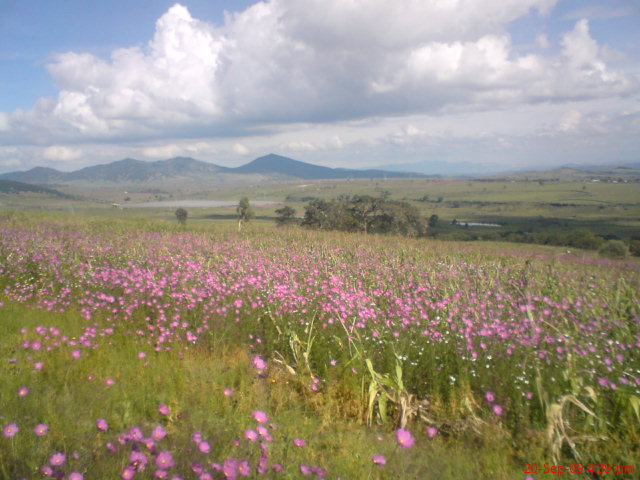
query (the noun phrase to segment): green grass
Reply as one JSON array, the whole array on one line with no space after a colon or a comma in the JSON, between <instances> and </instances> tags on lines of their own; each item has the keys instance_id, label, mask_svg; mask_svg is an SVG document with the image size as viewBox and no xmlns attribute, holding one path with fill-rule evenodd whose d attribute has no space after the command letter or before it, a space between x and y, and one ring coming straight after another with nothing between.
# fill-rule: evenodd
<instances>
[{"instance_id":1,"label":"green grass","mask_svg":"<svg viewBox=\"0 0 640 480\"><path fill-rule=\"evenodd\" d=\"M3 406L0 424L18 418L21 431L14 439L0 438L0 470L6 478L36 475L54 452L68 452L68 470L85 473L85 478L117 478L128 463L122 446L118 455L111 454L104 445L115 440L116 435L138 425L148 435L155 426L163 424L168 432L167 438L157 443L175 452L205 462L207 455L195 452L189 435L198 430L212 445L216 457L245 455L258 460L258 448L243 442L242 447L233 447L231 442L241 438L246 429L256 427L251 413L258 408L269 412L271 422L277 425L271 455L284 464L303 462L312 465L321 465L333 474L349 478L410 478L436 475L440 478L517 478L524 467L509 454L513 449L497 429L497 436L475 437L467 440L419 439L415 449L407 452L394 446L393 429L386 427L366 428L359 423L340 418L345 406L332 404L328 393L311 398L296 387L294 379L276 371L264 379L255 377L247 350L237 345L211 344L206 348L185 348L180 351L156 353L130 336L116 335L104 340L104 345L72 361L70 347L32 355L32 361L43 360L45 364L41 371L35 371L23 352L16 348L26 336L19 332L23 327L31 331L37 326L63 326L66 335L78 334L83 321L77 313L51 314L10 303L2 308L0 355L5 360L16 356L20 359L3 373L0 402ZM51 429L45 437L36 437L30 430L44 421ZM370 458L375 454L384 454L389 462L384 469L373 465ZM108 420L109 432L99 432L94 424L99 417ZM293 447L293 437L304 437L309 445L303 449ZM172 413L166 418L156 410L161 403L170 406ZM30 389L28 396L19 399L17 393L24 384ZM228 387L234 389L232 397L224 397L223 390ZM150 352L146 359L137 358L138 351ZM178 463L176 468L189 470L188 464ZM105 384L107 377L115 380L113 387ZM297 478L299 473L294 470L288 478ZM70 452L77 452L79 459L72 458ZM153 478L140 473L136 478Z\"/></svg>"},{"instance_id":2,"label":"green grass","mask_svg":"<svg viewBox=\"0 0 640 480\"><path fill-rule=\"evenodd\" d=\"M439 241L253 226L237 233L235 225L189 222L185 231L173 219L76 217L15 213L0 217L0 226L7 232L0 242L0 297L1 427L14 422L21 428L15 438L0 437L0 474L7 478L35 478L54 452L66 452L65 472L80 471L88 478L118 478L129 463L131 444L119 445L118 436L137 426L148 436L157 425L164 425L169 435L158 442L158 450L171 450L183 478L195 478L190 463L210 464L230 457L248 459L254 467L260 457L260 446L243 439L245 430L257 427L252 415L255 410L266 411L275 426L268 461L283 463L291 478L303 478L299 464L318 465L329 471L329 478L383 478L502 479L525 478L525 463L560 465L579 461L567 446L555 449L546 436L549 427L557 436L562 423L572 435L591 437L592 441L577 441L580 461L639 466L638 387L618 385L616 390L598 387L599 376L640 377L637 348L640 280L634 261L603 261L587 255L567 255L565 249L499 243L459 244ZM90 321L83 319L80 303L87 290L120 296L124 302L155 299L195 327L206 317L204 308L189 310L166 290L153 295L141 285L129 295L121 286L91 283L91 270L104 266L125 272L133 265L162 275L189 271L224 272L230 286L226 306L241 298L245 302L237 323L233 313L212 316L211 327L195 343L176 336L169 350L154 351L158 340L148 329L159 325L156 308L139 308L124 322L124 315L97 306ZM523 346L513 357L504 353L505 344L488 340L487 349L476 362L456 349L458 335L446 319L462 323L456 304L472 319L525 322L533 314L546 335L559 338L557 345L595 346L597 352L583 357L573 354L547 362L538 358L539 349ZM370 292L379 319L397 319L395 299L407 300L418 287L425 287L422 297L451 302L429 308L427 322L435 322L447 341L426 341L421 328L405 331L396 323L347 331L346 326L321 327L326 298L353 290ZM386 414L379 396L370 394L385 392L414 406L418 400L428 400L427 421L414 416L408 424L417 441L412 449L399 448L394 436L403 412L389 403ZM276 299L261 308L248 308L249 301L273 295L279 282L299 286L310 302L305 309L288 310ZM21 285L32 285L52 299L69 285L73 302L64 312L48 311L34 299L21 301L15 296ZM274 276L270 284L255 295L236 282L257 274ZM477 298L495 302L530 304L534 309L489 312ZM59 335L48 332L44 350L25 349L24 342L43 338L36 327L57 327ZM204 287L200 275L174 284L175 293ZM506 412L497 417L485 399L486 390L495 392ZM199 452L191 437L197 430L213 446L210 455ZM251 360L257 352L271 363L265 375L257 375ZM73 345L91 324L96 328L91 347ZM339 285L316 294L303 289L314 282ZM624 351L624 359L614 364L610 375L602 361ZM561 423L549 416L563 399L570 398L561 413ZM32 431L41 422L51 426L48 435L38 438ZM386 456L387 466L378 468L371 460L376 453ZM95 425L99 417L107 420L110 430L101 433ZM153 478L152 465L134 478ZM318 392L309 388L313 377L323 381ZM169 417L157 411L161 403L171 407ZM297 436L308 443L303 449L292 445ZM438 427L436 438L428 438L428 426ZM24 398L17 395L22 385L31 390ZM115 454L105 446L109 441L116 446ZM231 398L224 395L225 387L234 390ZM33 368L38 361L45 362L41 371ZM547 303L552 312L542 316ZM403 332L396 340L393 329ZM81 358L71 357L78 348Z\"/></svg>"}]
</instances>

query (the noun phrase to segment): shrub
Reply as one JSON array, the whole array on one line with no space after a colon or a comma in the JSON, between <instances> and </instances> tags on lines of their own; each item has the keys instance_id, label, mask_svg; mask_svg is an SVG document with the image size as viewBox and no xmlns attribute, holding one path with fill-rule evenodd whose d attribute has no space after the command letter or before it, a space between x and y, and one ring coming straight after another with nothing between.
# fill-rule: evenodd
<instances>
[{"instance_id":1,"label":"shrub","mask_svg":"<svg viewBox=\"0 0 640 480\"><path fill-rule=\"evenodd\" d=\"M629 253L629 248L623 241L619 240L608 240L598 250L600 255L607 258L622 258L626 257Z\"/></svg>"}]
</instances>

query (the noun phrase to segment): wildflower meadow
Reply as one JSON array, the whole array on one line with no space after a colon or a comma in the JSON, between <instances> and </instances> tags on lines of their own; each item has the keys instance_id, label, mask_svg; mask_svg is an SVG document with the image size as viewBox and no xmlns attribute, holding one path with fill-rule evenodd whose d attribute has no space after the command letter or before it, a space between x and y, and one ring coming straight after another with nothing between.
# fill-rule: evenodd
<instances>
[{"instance_id":1,"label":"wildflower meadow","mask_svg":"<svg viewBox=\"0 0 640 480\"><path fill-rule=\"evenodd\" d=\"M551 467L577 465L565 478L633 478L640 469L640 264L543 247L496 244L457 244L431 240L284 229L186 229L159 222L52 218L8 213L0 217L0 478L135 479L341 478L552 479Z\"/></svg>"}]
</instances>

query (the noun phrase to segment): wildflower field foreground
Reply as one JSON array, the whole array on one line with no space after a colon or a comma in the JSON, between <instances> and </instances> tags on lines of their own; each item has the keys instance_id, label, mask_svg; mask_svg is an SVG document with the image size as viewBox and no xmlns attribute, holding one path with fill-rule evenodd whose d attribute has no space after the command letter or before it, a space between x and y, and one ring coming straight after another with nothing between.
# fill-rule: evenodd
<instances>
[{"instance_id":1,"label":"wildflower field foreground","mask_svg":"<svg viewBox=\"0 0 640 480\"><path fill-rule=\"evenodd\" d=\"M638 263L606 260L546 248L496 244L462 244L372 236L269 229L240 232L213 229L183 230L160 222L47 219L30 215L0 214L0 478L131 479L339 478L348 479L463 479L634 478L640 470L640 282Z\"/></svg>"}]
</instances>

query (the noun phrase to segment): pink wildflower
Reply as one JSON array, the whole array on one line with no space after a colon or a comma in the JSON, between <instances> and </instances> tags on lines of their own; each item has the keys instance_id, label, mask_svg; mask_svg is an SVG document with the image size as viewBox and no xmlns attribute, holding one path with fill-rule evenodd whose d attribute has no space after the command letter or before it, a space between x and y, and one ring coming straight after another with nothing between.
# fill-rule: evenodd
<instances>
[{"instance_id":1,"label":"pink wildflower","mask_svg":"<svg viewBox=\"0 0 640 480\"><path fill-rule=\"evenodd\" d=\"M48 425L44 424L40 424L35 427L34 431L37 436L43 436L47 434L50 427Z\"/></svg>"},{"instance_id":2,"label":"pink wildflower","mask_svg":"<svg viewBox=\"0 0 640 480\"><path fill-rule=\"evenodd\" d=\"M261 372L266 369L267 365L266 361L261 357L261 356L257 355L253 358L253 365L257 370Z\"/></svg>"},{"instance_id":3,"label":"pink wildflower","mask_svg":"<svg viewBox=\"0 0 640 480\"><path fill-rule=\"evenodd\" d=\"M255 410L253 414L255 420L260 423L265 423L268 421L268 417L265 412L259 410Z\"/></svg>"},{"instance_id":4,"label":"pink wildflower","mask_svg":"<svg viewBox=\"0 0 640 480\"><path fill-rule=\"evenodd\" d=\"M410 431L400 428L402 429L398 429L396 434L398 443L404 448L411 448L414 444L415 440Z\"/></svg>"},{"instance_id":5,"label":"pink wildflower","mask_svg":"<svg viewBox=\"0 0 640 480\"><path fill-rule=\"evenodd\" d=\"M13 438L19 431L19 427L14 423L10 423L5 426L3 430L3 435L8 438Z\"/></svg>"},{"instance_id":6,"label":"pink wildflower","mask_svg":"<svg viewBox=\"0 0 640 480\"><path fill-rule=\"evenodd\" d=\"M156 458L156 463L160 469L167 469L173 466L173 456L170 451L161 451Z\"/></svg>"},{"instance_id":7,"label":"pink wildflower","mask_svg":"<svg viewBox=\"0 0 640 480\"><path fill-rule=\"evenodd\" d=\"M64 464L66 460L66 455L63 453L56 453L51 456L49 463L53 466L59 466Z\"/></svg>"},{"instance_id":8,"label":"pink wildflower","mask_svg":"<svg viewBox=\"0 0 640 480\"><path fill-rule=\"evenodd\" d=\"M96 427L97 425L98 430L105 432L108 430L108 425L107 421L103 418L99 418L96 422Z\"/></svg>"}]
</instances>

